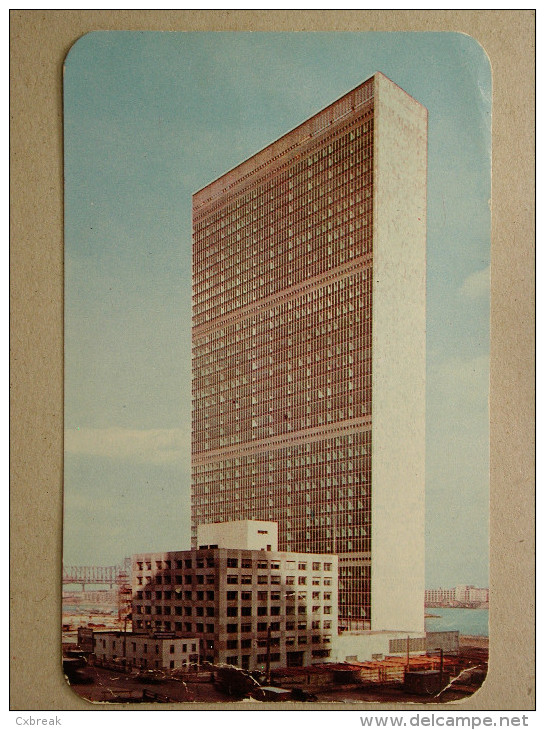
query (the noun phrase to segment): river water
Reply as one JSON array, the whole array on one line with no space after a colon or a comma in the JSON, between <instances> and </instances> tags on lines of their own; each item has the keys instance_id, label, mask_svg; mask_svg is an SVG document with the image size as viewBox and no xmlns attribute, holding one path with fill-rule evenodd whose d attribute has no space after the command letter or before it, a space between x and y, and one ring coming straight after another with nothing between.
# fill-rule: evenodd
<instances>
[{"instance_id":1,"label":"river water","mask_svg":"<svg viewBox=\"0 0 545 730\"><path fill-rule=\"evenodd\" d=\"M488 609L444 608L426 608L426 613L439 617L437 618L426 618L425 625L427 631L442 631L459 630L461 635L482 636L489 636L488 618L489 614Z\"/></svg>"}]
</instances>

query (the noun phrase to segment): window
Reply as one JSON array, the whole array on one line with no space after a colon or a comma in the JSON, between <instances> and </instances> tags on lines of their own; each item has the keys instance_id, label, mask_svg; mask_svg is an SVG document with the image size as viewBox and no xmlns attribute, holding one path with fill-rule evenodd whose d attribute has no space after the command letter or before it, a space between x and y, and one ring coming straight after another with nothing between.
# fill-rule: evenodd
<instances>
[{"instance_id":1,"label":"window","mask_svg":"<svg viewBox=\"0 0 545 730\"><path fill-rule=\"evenodd\" d=\"M238 616L238 607L234 606L228 606L226 611L226 615L229 617L234 617Z\"/></svg>"},{"instance_id":2,"label":"window","mask_svg":"<svg viewBox=\"0 0 545 730\"><path fill-rule=\"evenodd\" d=\"M260 584L267 584L268 582L268 576L266 575L258 575L257 583Z\"/></svg>"},{"instance_id":3,"label":"window","mask_svg":"<svg viewBox=\"0 0 545 730\"><path fill-rule=\"evenodd\" d=\"M322 570L321 569L321 563L319 562L313 562L312 565L312 569L316 571Z\"/></svg>"},{"instance_id":4,"label":"window","mask_svg":"<svg viewBox=\"0 0 545 730\"><path fill-rule=\"evenodd\" d=\"M266 561L258 561L257 564L258 569L267 569L268 567L268 562Z\"/></svg>"},{"instance_id":5,"label":"window","mask_svg":"<svg viewBox=\"0 0 545 730\"><path fill-rule=\"evenodd\" d=\"M238 625L235 623L229 623L231 624L227 624L227 633L237 633Z\"/></svg>"},{"instance_id":6,"label":"window","mask_svg":"<svg viewBox=\"0 0 545 730\"><path fill-rule=\"evenodd\" d=\"M332 563L324 563L324 570L327 571L331 571L332 569Z\"/></svg>"},{"instance_id":7,"label":"window","mask_svg":"<svg viewBox=\"0 0 545 730\"><path fill-rule=\"evenodd\" d=\"M241 561L241 567L244 568L250 568L252 567L252 563L251 559L243 558Z\"/></svg>"},{"instance_id":8,"label":"window","mask_svg":"<svg viewBox=\"0 0 545 730\"><path fill-rule=\"evenodd\" d=\"M229 649L234 649L238 648L238 640L236 639L231 639L226 641L226 648Z\"/></svg>"},{"instance_id":9,"label":"window","mask_svg":"<svg viewBox=\"0 0 545 730\"><path fill-rule=\"evenodd\" d=\"M331 606L329 605L327 605L323 607L323 610L324 614L331 614Z\"/></svg>"},{"instance_id":10,"label":"window","mask_svg":"<svg viewBox=\"0 0 545 730\"><path fill-rule=\"evenodd\" d=\"M236 591L228 591L227 594L227 600L229 601L233 601L238 599L238 592Z\"/></svg>"},{"instance_id":11,"label":"window","mask_svg":"<svg viewBox=\"0 0 545 730\"><path fill-rule=\"evenodd\" d=\"M260 616L266 616L267 614L267 607L265 606L258 606L257 609L257 615Z\"/></svg>"},{"instance_id":12,"label":"window","mask_svg":"<svg viewBox=\"0 0 545 730\"><path fill-rule=\"evenodd\" d=\"M227 558L227 567L236 568L238 567L238 559L236 558Z\"/></svg>"},{"instance_id":13,"label":"window","mask_svg":"<svg viewBox=\"0 0 545 730\"><path fill-rule=\"evenodd\" d=\"M238 580L239 576L235 574L228 574L227 577L227 584L238 584Z\"/></svg>"},{"instance_id":14,"label":"window","mask_svg":"<svg viewBox=\"0 0 545 730\"><path fill-rule=\"evenodd\" d=\"M169 650L172 655L175 651L175 646L171 644Z\"/></svg>"},{"instance_id":15,"label":"window","mask_svg":"<svg viewBox=\"0 0 545 730\"><path fill-rule=\"evenodd\" d=\"M251 616L252 614L252 610L251 606L242 606L241 609L241 616Z\"/></svg>"},{"instance_id":16,"label":"window","mask_svg":"<svg viewBox=\"0 0 545 730\"><path fill-rule=\"evenodd\" d=\"M251 592L249 592L245 591L241 593L241 600L245 601L250 600L251 600L252 596Z\"/></svg>"},{"instance_id":17,"label":"window","mask_svg":"<svg viewBox=\"0 0 545 730\"><path fill-rule=\"evenodd\" d=\"M242 575L241 578L241 584L251 584L252 582L252 576L250 575Z\"/></svg>"},{"instance_id":18,"label":"window","mask_svg":"<svg viewBox=\"0 0 545 730\"><path fill-rule=\"evenodd\" d=\"M305 585L306 583L306 576L299 576L298 579L298 584L301 585Z\"/></svg>"},{"instance_id":19,"label":"window","mask_svg":"<svg viewBox=\"0 0 545 730\"><path fill-rule=\"evenodd\" d=\"M307 564L304 562L300 562L298 565L298 569L301 570L305 571L307 568Z\"/></svg>"},{"instance_id":20,"label":"window","mask_svg":"<svg viewBox=\"0 0 545 730\"><path fill-rule=\"evenodd\" d=\"M261 622L257 624L257 630L258 632L267 631L268 627L268 624L265 622Z\"/></svg>"}]
</instances>

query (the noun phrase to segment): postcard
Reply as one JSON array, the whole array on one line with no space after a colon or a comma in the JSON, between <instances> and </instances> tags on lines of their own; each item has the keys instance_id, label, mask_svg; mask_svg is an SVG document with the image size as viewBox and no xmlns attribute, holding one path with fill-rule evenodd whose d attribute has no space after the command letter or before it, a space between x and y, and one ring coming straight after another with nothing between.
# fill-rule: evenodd
<instances>
[{"instance_id":1,"label":"postcard","mask_svg":"<svg viewBox=\"0 0 545 730\"><path fill-rule=\"evenodd\" d=\"M93 703L302 703L326 702L449 703L471 696L485 681L488 658L491 72L485 50L467 34L444 32L96 32L81 37L66 57L64 69L65 267L65 437L62 643L64 672L73 691Z\"/></svg>"}]
</instances>

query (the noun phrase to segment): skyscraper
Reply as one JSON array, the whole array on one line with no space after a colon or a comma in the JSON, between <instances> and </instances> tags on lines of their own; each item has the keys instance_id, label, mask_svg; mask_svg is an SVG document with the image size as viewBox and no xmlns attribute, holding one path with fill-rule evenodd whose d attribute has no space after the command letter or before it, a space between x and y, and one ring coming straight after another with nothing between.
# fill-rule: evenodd
<instances>
[{"instance_id":1,"label":"skyscraper","mask_svg":"<svg viewBox=\"0 0 545 730\"><path fill-rule=\"evenodd\" d=\"M245 519L273 520L279 523L279 550L339 554L339 618L355 628L423 631L424 621L425 312L427 110L379 72L352 91L194 195L193 202L193 382L192 507L193 545L197 524Z\"/></svg>"}]
</instances>

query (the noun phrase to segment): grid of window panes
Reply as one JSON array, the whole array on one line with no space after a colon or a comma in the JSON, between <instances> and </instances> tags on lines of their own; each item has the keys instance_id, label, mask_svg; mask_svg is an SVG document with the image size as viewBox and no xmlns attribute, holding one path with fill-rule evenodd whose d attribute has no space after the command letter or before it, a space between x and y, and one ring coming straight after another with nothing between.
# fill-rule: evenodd
<instances>
[{"instance_id":1,"label":"grid of window panes","mask_svg":"<svg viewBox=\"0 0 545 730\"><path fill-rule=\"evenodd\" d=\"M341 553L356 553L371 556L371 430L365 430L343 436L275 449L261 450L246 456L240 455L225 459L210 459L203 463L193 465L193 480L192 521L194 525L211 522L224 522L242 519L257 519L277 521L279 529L279 550L288 552ZM340 570L344 580L339 589L339 616L370 617L370 570L351 566Z\"/></svg>"},{"instance_id":2,"label":"grid of window panes","mask_svg":"<svg viewBox=\"0 0 545 730\"><path fill-rule=\"evenodd\" d=\"M202 660L220 661L250 667L250 655L267 645L269 631L271 648L280 652L285 664L287 652L307 647L313 659L330 657L332 636L337 632L338 578L336 559L325 555L284 553L226 549L206 549L195 551L134 555L132 568L133 588L133 630L137 633L171 633L177 636L193 636L199 640Z\"/></svg>"},{"instance_id":3,"label":"grid of window panes","mask_svg":"<svg viewBox=\"0 0 545 730\"><path fill-rule=\"evenodd\" d=\"M371 416L371 279L369 269L364 269L295 299L258 312L236 323L210 331L194 342L194 376L193 451L197 453L296 432L306 428L318 428L337 422Z\"/></svg>"},{"instance_id":4,"label":"grid of window panes","mask_svg":"<svg viewBox=\"0 0 545 730\"><path fill-rule=\"evenodd\" d=\"M338 131L331 139L311 144L264 182L251 184L238 193L227 196L212 209L195 213L193 231L194 278L193 325L197 327L208 323L353 260L369 252L372 238L372 171L373 119L369 110L358 124L345 125L350 131Z\"/></svg>"},{"instance_id":5,"label":"grid of window panes","mask_svg":"<svg viewBox=\"0 0 545 730\"><path fill-rule=\"evenodd\" d=\"M235 456L225 459L212 459L193 466L193 520L195 524L232 521L239 519L259 519L279 522L279 549L283 551L324 553L370 552L371 494L371 432L367 430L340 437L256 452L247 456Z\"/></svg>"},{"instance_id":6,"label":"grid of window panes","mask_svg":"<svg viewBox=\"0 0 545 730\"><path fill-rule=\"evenodd\" d=\"M249 518L279 521L279 549L304 552L370 552L372 272L373 112L371 103L314 137L296 146L269 170L263 165L242 184L226 185L224 193L194 212L192 513L193 539L199 523ZM369 615L369 576L364 589L348 589L353 600L365 600L364 615Z\"/></svg>"},{"instance_id":7,"label":"grid of window panes","mask_svg":"<svg viewBox=\"0 0 545 730\"><path fill-rule=\"evenodd\" d=\"M344 627L350 629L371 629L371 568L370 563L365 565L359 564L339 565L339 614L344 620ZM361 563L361 559L356 562Z\"/></svg>"}]
</instances>

